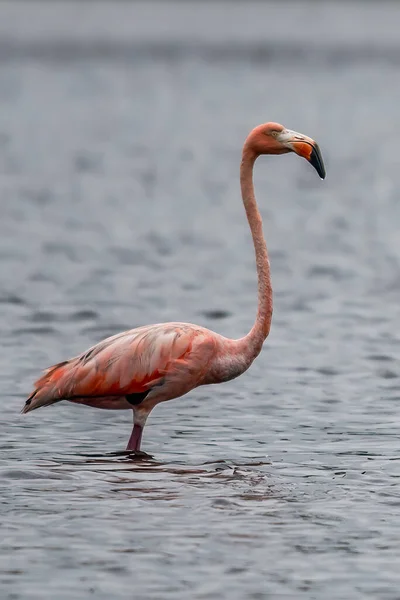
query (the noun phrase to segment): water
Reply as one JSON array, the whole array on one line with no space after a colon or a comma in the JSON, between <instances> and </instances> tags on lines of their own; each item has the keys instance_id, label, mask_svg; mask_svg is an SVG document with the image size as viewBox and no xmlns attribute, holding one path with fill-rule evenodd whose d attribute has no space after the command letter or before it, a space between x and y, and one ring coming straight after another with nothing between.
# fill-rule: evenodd
<instances>
[{"instance_id":1,"label":"water","mask_svg":"<svg viewBox=\"0 0 400 600\"><path fill-rule=\"evenodd\" d=\"M135 5L118 4L116 21L110 21L110 5L87 3L78 19L75 4L1 4L0 118L1 260L0 321L1 325L0 380L2 392L0 589L3 600L106 598L260 600L266 598L399 599L398 549L400 533L399 360L400 227L398 150L400 45L390 34L400 8L393 4L304 3L301 14L304 40L287 5L234 4L227 24L223 18L229 5L192 5L197 17L183 28L180 5L166 3L162 18L131 19ZM248 373L233 382L197 391L155 409L145 430L143 448L155 458L137 463L115 453L123 449L130 434L131 416L124 412L99 411L64 404L23 416L18 414L40 369L82 351L105 336L142 324L171 320L192 321L236 338L249 330L255 313L256 283L253 250L239 195L238 172L241 144L251 127L270 118L318 139L329 175L323 183L307 163L293 156L260 159L256 166L256 187L271 256L275 304L272 332L261 356ZM272 32L263 46L263 27ZM234 44L236 32L244 32L239 45Z\"/></svg>"}]
</instances>

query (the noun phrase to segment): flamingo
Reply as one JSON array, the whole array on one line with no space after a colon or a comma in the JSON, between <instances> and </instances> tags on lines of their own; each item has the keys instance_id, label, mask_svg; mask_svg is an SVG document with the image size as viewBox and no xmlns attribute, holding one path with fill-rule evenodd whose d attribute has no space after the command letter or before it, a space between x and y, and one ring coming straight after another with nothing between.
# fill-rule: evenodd
<instances>
[{"instance_id":1,"label":"flamingo","mask_svg":"<svg viewBox=\"0 0 400 600\"><path fill-rule=\"evenodd\" d=\"M65 400L74 403L105 409L129 409L133 411L133 428L126 450L140 455L142 433L149 414L157 404L180 397L199 386L229 381L244 373L260 353L271 326L273 305L269 258L263 232L262 221L255 198L253 183L253 168L256 160L260 155L294 153L307 159L316 170L321 179L325 179L325 170L319 147L313 139L284 127L278 123L270 122L259 126L251 131L244 143L240 168L240 182L243 202L251 232L254 246L258 279L258 309L255 322L250 332L240 339L229 339L204 327L181 322L173 322L143 326L107 338L78 356L52 366L35 382L35 388L22 409L24 413Z\"/></svg>"}]
</instances>

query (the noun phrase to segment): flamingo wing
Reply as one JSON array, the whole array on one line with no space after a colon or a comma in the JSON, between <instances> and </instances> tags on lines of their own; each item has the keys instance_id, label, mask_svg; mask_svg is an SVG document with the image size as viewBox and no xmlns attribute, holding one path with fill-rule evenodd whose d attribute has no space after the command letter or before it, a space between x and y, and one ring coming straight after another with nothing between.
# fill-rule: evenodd
<instances>
[{"instance_id":1,"label":"flamingo wing","mask_svg":"<svg viewBox=\"0 0 400 600\"><path fill-rule=\"evenodd\" d=\"M116 397L147 394L153 387L162 385L166 378L174 378L191 377L194 388L205 374L215 346L211 332L203 328L181 323L168 323L137 328L106 339L79 356L50 367L35 384L35 389L23 408L23 412L28 412L37 408L62 400Z\"/></svg>"}]
</instances>

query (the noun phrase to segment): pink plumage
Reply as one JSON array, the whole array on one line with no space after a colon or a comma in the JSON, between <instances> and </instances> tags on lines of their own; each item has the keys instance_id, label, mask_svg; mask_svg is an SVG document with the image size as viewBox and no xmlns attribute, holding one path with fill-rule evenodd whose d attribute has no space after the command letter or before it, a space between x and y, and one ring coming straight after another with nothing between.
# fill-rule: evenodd
<instances>
[{"instance_id":1,"label":"pink plumage","mask_svg":"<svg viewBox=\"0 0 400 600\"><path fill-rule=\"evenodd\" d=\"M270 329L272 314L272 293L268 255L262 229L261 217L255 200L252 176L254 163L259 154L278 154L293 151L308 159L323 178L325 173L321 156L317 144L310 138L291 131L276 123L268 123L258 127L251 132L244 145L240 174L242 197L254 242L258 277L258 309L256 321L248 335L237 340L231 340L202 327L185 323L168 323L145 326L118 334L103 341L78 356L48 368L35 384L35 389L26 402L22 412L26 413L38 408L65 400L104 409L132 409L134 414L134 427L126 450L139 451L143 428L150 412L158 403L182 396L199 385L218 383L232 379L246 371L259 353Z\"/></svg>"}]
</instances>

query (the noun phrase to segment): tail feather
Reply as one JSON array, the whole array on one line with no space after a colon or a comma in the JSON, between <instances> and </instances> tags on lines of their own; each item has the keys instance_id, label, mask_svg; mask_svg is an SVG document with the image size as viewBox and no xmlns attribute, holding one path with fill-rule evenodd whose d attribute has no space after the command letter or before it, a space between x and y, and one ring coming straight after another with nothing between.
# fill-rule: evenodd
<instances>
[{"instance_id":1,"label":"tail feather","mask_svg":"<svg viewBox=\"0 0 400 600\"><path fill-rule=\"evenodd\" d=\"M36 409L56 403L62 400L61 398L42 398L38 397L38 393L41 390L35 390L31 396L27 399L21 411L22 415Z\"/></svg>"},{"instance_id":2,"label":"tail feather","mask_svg":"<svg viewBox=\"0 0 400 600\"><path fill-rule=\"evenodd\" d=\"M24 414L36 409L56 403L63 399L60 395L56 384L58 380L62 375L64 371L63 367L68 363L68 361L64 361L47 369L42 376L35 383L36 388L26 401L20 413Z\"/></svg>"}]
</instances>

